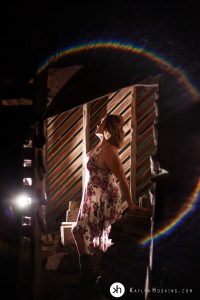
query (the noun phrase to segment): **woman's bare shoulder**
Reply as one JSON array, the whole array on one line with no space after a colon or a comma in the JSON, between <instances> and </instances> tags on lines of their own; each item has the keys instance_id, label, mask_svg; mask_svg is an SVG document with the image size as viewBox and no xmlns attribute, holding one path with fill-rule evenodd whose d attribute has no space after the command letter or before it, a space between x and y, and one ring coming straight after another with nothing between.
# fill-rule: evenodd
<instances>
[{"instance_id":1,"label":"woman's bare shoulder","mask_svg":"<svg viewBox=\"0 0 200 300\"><path fill-rule=\"evenodd\" d=\"M116 146L112 145L113 144L108 144L107 147L104 148L103 151L104 149L104 154L107 155L114 155L118 154L118 152Z\"/></svg>"}]
</instances>

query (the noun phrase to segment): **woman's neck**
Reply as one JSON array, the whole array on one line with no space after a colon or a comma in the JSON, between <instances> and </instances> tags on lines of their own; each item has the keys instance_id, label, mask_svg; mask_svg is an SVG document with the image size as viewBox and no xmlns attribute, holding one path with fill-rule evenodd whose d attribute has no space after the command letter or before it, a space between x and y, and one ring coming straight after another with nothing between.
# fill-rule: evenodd
<instances>
[{"instance_id":1,"label":"woman's neck","mask_svg":"<svg viewBox=\"0 0 200 300\"><path fill-rule=\"evenodd\" d=\"M101 147L109 143L108 140L104 137L102 138L101 139L99 143L99 147Z\"/></svg>"}]
</instances>

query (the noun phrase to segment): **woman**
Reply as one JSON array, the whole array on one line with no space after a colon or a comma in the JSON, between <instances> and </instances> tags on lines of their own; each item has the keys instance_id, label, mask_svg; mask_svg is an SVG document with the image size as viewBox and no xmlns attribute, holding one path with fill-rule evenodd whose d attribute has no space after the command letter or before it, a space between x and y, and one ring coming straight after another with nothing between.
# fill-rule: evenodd
<instances>
[{"instance_id":1,"label":"woman","mask_svg":"<svg viewBox=\"0 0 200 300\"><path fill-rule=\"evenodd\" d=\"M84 191L77 219L76 224L72 229L72 233L74 237L79 256L80 269L84 279L93 273L92 257L97 248L104 252L110 246L108 236L111 228L111 224L121 217L123 212L121 190L128 204L128 208L135 211L136 207L132 200L129 187L117 149L119 149L122 144L124 139L123 124L123 118L119 115L107 114L101 121L99 125L97 126L95 134L99 137L100 141L96 147L87 154L87 173ZM116 180L116 179L119 180L120 188Z\"/></svg>"}]
</instances>

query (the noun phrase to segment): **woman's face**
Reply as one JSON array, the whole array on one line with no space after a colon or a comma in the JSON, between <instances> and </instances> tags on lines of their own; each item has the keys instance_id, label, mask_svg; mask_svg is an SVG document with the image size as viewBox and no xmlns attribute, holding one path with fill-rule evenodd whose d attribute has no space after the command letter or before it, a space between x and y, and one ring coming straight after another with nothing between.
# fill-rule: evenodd
<instances>
[{"instance_id":1,"label":"woman's face","mask_svg":"<svg viewBox=\"0 0 200 300\"><path fill-rule=\"evenodd\" d=\"M103 134L104 132L104 130L105 118L102 118L100 123L97 125L96 129L95 134Z\"/></svg>"}]
</instances>

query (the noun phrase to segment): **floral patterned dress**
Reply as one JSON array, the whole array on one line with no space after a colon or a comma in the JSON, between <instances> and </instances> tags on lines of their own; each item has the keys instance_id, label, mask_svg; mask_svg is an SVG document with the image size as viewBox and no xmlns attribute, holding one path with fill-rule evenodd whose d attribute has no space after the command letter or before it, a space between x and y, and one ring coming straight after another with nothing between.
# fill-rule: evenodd
<instances>
[{"instance_id":1,"label":"floral patterned dress","mask_svg":"<svg viewBox=\"0 0 200 300\"><path fill-rule=\"evenodd\" d=\"M88 253L93 254L97 248L105 252L112 244L112 240L108 238L111 228L111 224L121 217L123 212L122 205L122 200L120 188L113 173L109 170L101 168L97 163L97 158L100 151L103 147L101 148L95 148L87 154L86 171L86 177L81 204L80 207L76 222L76 227L82 236L86 245Z\"/></svg>"}]
</instances>

